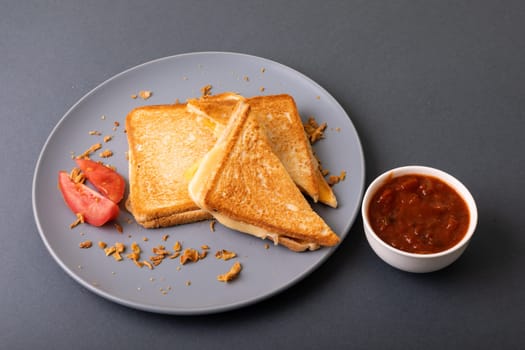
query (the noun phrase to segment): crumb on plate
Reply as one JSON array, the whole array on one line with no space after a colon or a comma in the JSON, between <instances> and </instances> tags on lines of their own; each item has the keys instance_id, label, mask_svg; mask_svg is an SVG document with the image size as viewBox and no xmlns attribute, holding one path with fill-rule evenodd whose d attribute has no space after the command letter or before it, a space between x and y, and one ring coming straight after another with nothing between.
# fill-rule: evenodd
<instances>
[{"instance_id":1,"label":"crumb on plate","mask_svg":"<svg viewBox=\"0 0 525 350\"><path fill-rule=\"evenodd\" d=\"M224 274L219 275L217 276L217 280L223 282L229 282L233 280L238 277L242 269L242 265L238 262L235 262L232 266L229 271Z\"/></svg>"},{"instance_id":2,"label":"crumb on plate","mask_svg":"<svg viewBox=\"0 0 525 350\"><path fill-rule=\"evenodd\" d=\"M84 249L91 248L92 245L92 241L88 240L81 242L79 245L80 248Z\"/></svg>"}]
</instances>

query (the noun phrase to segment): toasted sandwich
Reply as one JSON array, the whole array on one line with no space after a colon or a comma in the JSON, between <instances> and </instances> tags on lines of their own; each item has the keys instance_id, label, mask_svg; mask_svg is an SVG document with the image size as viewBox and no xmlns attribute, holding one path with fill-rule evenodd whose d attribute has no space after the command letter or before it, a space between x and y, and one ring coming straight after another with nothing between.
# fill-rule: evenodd
<instances>
[{"instance_id":1,"label":"toasted sandwich","mask_svg":"<svg viewBox=\"0 0 525 350\"><path fill-rule=\"evenodd\" d=\"M147 228L163 227L203 220L212 217L209 213L199 208L190 197L188 193L188 184L200 161L217 141L217 135L221 133L220 125L205 116L195 114L188 111L185 104L164 105L139 107L131 111L126 117L126 128L129 147L128 153L129 163L129 194L126 204L127 209L132 213L137 223Z\"/></svg>"},{"instance_id":2,"label":"toasted sandwich","mask_svg":"<svg viewBox=\"0 0 525 350\"><path fill-rule=\"evenodd\" d=\"M250 111L250 104L240 100L235 106L224 131L213 147L203 158L188 187L190 196L198 206L212 215L222 224L233 229L262 238L269 238L276 244L281 244L293 250L317 249L321 246L333 246L339 242L339 238L318 214L314 212L280 160L275 154L267 138L264 128L259 125L258 121Z\"/></svg>"},{"instance_id":3,"label":"toasted sandwich","mask_svg":"<svg viewBox=\"0 0 525 350\"><path fill-rule=\"evenodd\" d=\"M310 143L305 133L303 125L294 100L291 96L286 94L263 96L258 96L246 99L242 96L231 92L221 94L204 96L198 99L188 99L188 109L195 113L205 115L216 120L222 124L226 123L238 101L245 100L251 107L250 112L265 131L273 152L277 155L296 184L302 191L312 198L314 202L319 201L332 207L337 207L337 198L319 170L319 164L312 151Z\"/></svg>"}]
</instances>

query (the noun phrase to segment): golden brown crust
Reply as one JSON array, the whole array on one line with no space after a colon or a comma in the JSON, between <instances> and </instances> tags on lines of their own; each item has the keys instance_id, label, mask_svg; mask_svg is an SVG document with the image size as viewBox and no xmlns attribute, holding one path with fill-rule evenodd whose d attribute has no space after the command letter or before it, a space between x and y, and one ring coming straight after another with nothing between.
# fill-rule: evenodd
<instances>
[{"instance_id":1,"label":"golden brown crust","mask_svg":"<svg viewBox=\"0 0 525 350\"><path fill-rule=\"evenodd\" d=\"M146 215L134 214L135 221L145 228L156 228L167 227L200 221L213 218L211 214L195 206L183 209L179 207L180 212L171 213L169 209L159 211L152 213L150 212ZM130 201L128 200L125 204L127 210L133 214L133 209Z\"/></svg>"}]
</instances>

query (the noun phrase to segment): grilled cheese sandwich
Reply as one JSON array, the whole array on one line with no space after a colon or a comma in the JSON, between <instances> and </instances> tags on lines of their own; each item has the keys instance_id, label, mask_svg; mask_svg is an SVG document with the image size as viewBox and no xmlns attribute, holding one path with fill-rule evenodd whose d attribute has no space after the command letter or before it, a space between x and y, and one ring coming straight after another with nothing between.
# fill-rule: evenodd
<instances>
[{"instance_id":1,"label":"grilled cheese sandwich","mask_svg":"<svg viewBox=\"0 0 525 350\"><path fill-rule=\"evenodd\" d=\"M187 111L185 103L184 104L164 105L139 107L131 111L126 118L126 128L129 147L128 153L129 163L129 194L125 205L139 224L147 228L164 227L212 218L209 214L198 207L189 196L187 187L202 158L216 142L218 124L205 116L195 114Z\"/></svg>"},{"instance_id":2,"label":"grilled cheese sandwich","mask_svg":"<svg viewBox=\"0 0 525 350\"><path fill-rule=\"evenodd\" d=\"M190 196L199 207L208 212L224 225L233 229L262 238L269 238L276 244L282 244L293 250L316 249L321 246L333 246L339 242L339 238L323 220L312 209L290 176L287 170L273 151L264 130L250 111L250 104L242 100L236 103L225 130L213 147L203 158L188 187Z\"/></svg>"},{"instance_id":3,"label":"grilled cheese sandwich","mask_svg":"<svg viewBox=\"0 0 525 350\"><path fill-rule=\"evenodd\" d=\"M250 112L264 130L273 151L279 158L298 187L315 201L319 201L332 207L337 207L337 199L331 188L326 182L320 171L318 162L314 155L309 141L304 131L303 125L294 100L290 95L283 94L279 95L259 96L248 98L229 92L216 95L209 95L196 99L188 99L188 109L194 113L210 117L222 124L226 124L234 108L239 101L246 101L251 107Z\"/></svg>"}]
</instances>

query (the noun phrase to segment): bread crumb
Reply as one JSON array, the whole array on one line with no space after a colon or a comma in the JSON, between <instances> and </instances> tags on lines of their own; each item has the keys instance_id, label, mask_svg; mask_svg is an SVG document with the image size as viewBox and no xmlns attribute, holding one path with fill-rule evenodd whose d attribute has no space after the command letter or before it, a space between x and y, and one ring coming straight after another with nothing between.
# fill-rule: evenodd
<instances>
[{"instance_id":1,"label":"bread crumb","mask_svg":"<svg viewBox=\"0 0 525 350\"><path fill-rule=\"evenodd\" d=\"M91 248L92 244L93 243L89 240L88 240L81 242L79 245L80 248L84 249Z\"/></svg>"},{"instance_id":2,"label":"bread crumb","mask_svg":"<svg viewBox=\"0 0 525 350\"><path fill-rule=\"evenodd\" d=\"M108 135L104 137L103 140L105 143L106 143L112 140L113 137L110 135Z\"/></svg>"},{"instance_id":3,"label":"bread crumb","mask_svg":"<svg viewBox=\"0 0 525 350\"><path fill-rule=\"evenodd\" d=\"M123 232L123 230L122 226L118 223L114 223L114 226L117 231L118 232L122 234Z\"/></svg>"},{"instance_id":4,"label":"bread crumb","mask_svg":"<svg viewBox=\"0 0 525 350\"><path fill-rule=\"evenodd\" d=\"M331 172L327 169L325 169L320 165L322 164L319 164L319 168L322 175L325 176L329 174Z\"/></svg>"},{"instance_id":5,"label":"bread crumb","mask_svg":"<svg viewBox=\"0 0 525 350\"><path fill-rule=\"evenodd\" d=\"M96 143L91 146L84 152L80 155L76 157L79 158L89 158L89 154L90 155L98 150L102 148L102 146L100 143Z\"/></svg>"},{"instance_id":6,"label":"bread crumb","mask_svg":"<svg viewBox=\"0 0 525 350\"><path fill-rule=\"evenodd\" d=\"M123 260L122 256L119 254L122 253L125 251L125 246L124 244L120 242L116 242L115 245L114 247L113 245L114 250L112 254L113 258L117 261L119 261Z\"/></svg>"},{"instance_id":7,"label":"bread crumb","mask_svg":"<svg viewBox=\"0 0 525 350\"><path fill-rule=\"evenodd\" d=\"M72 169L69 175L69 178L75 183L84 183L85 181L85 176L81 171L80 169L75 167L75 168Z\"/></svg>"},{"instance_id":8,"label":"bread crumb","mask_svg":"<svg viewBox=\"0 0 525 350\"><path fill-rule=\"evenodd\" d=\"M342 170L344 171L341 171L340 175L338 176L333 175L328 177L327 183L331 186L332 186L340 182L340 181L344 181L346 177L346 171Z\"/></svg>"},{"instance_id":9,"label":"bread crumb","mask_svg":"<svg viewBox=\"0 0 525 350\"><path fill-rule=\"evenodd\" d=\"M133 260L137 266L137 263L140 259L140 255L141 251L140 246L135 242L134 241L131 245L131 248L132 252L126 255L127 258ZM142 267L142 265L138 264L139 267Z\"/></svg>"},{"instance_id":10,"label":"bread crumb","mask_svg":"<svg viewBox=\"0 0 525 350\"><path fill-rule=\"evenodd\" d=\"M267 242L264 246L265 249L269 249L270 247L270 246Z\"/></svg>"},{"instance_id":11,"label":"bread crumb","mask_svg":"<svg viewBox=\"0 0 525 350\"><path fill-rule=\"evenodd\" d=\"M152 248L152 252L156 255L150 256L149 259L153 264L153 265L158 266L165 258L167 256L171 253L170 252L166 250L164 246L160 245Z\"/></svg>"},{"instance_id":12,"label":"bread crumb","mask_svg":"<svg viewBox=\"0 0 525 350\"><path fill-rule=\"evenodd\" d=\"M211 232L215 232L215 228L216 220L211 220L210 223L210 230Z\"/></svg>"},{"instance_id":13,"label":"bread crumb","mask_svg":"<svg viewBox=\"0 0 525 350\"><path fill-rule=\"evenodd\" d=\"M79 213L76 213L76 219L70 226L71 229L85 222L83 214Z\"/></svg>"},{"instance_id":14,"label":"bread crumb","mask_svg":"<svg viewBox=\"0 0 525 350\"><path fill-rule=\"evenodd\" d=\"M149 99L152 95L153 93L151 91L147 90L143 90L139 91L139 96L144 100L145 100Z\"/></svg>"},{"instance_id":15,"label":"bread crumb","mask_svg":"<svg viewBox=\"0 0 525 350\"><path fill-rule=\"evenodd\" d=\"M164 234L166 235L163 235L161 239L163 240L161 241L167 241L168 237L169 239L169 234Z\"/></svg>"},{"instance_id":16,"label":"bread crumb","mask_svg":"<svg viewBox=\"0 0 525 350\"><path fill-rule=\"evenodd\" d=\"M107 246L107 244L105 243L106 242L100 241L99 240L98 245L101 249L105 249Z\"/></svg>"},{"instance_id":17,"label":"bread crumb","mask_svg":"<svg viewBox=\"0 0 525 350\"><path fill-rule=\"evenodd\" d=\"M173 247L173 250L176 252L180 252L182 248L182 246L180 242L178 241L176 241Z\"/></svg>"},{"instance_id":18,"label":"bread crumb","mask_svg":"<svg viewBox=\"0 0 525 350\"><path fill-rule=\"evenodd\" d=\"M159 255L161 256L165 256L170 254L170 252L166 250L164 246L160 245L156 247L153 247L152 250L153 254Z\"/></svg>"},{"instance_id":19,"label":"bread crumb","mask_svg":"<svg viewBox=\"0 0 525 350\"><path fill-rule=\"evenodd\" d=\"M248 76L243 76L243 80L247 82L249 82L249 80L250 80Z\"/></svg>"},{"instance_id":20,"label":"bread crumb","mask_svg":"<svg viewBox=\"0 0 525 350\"><path fill-rule=\"evenodd\" d=\"M105 255L108 256L109 256L115 253L116 251L116 250L115 246L112 246L104 248Z\"/></svg>"},{"instance_id":21,"label":"bread crumb","mask_svg":"<svg viewBox=\"0 0 525 350\"><path fill-rule=\"evenodd\" d=\"M237 254L234 252L223 249L221 250L216 252L215 255L216 258L219 259L226 261L231 259L237 257Z\"/></svg>"},{"instance_id":22,"label":"bread crumb","mask_svg":"<svg viewBox=\"0 0 525 350\"><path fill-rule=\"evenodd\" d=\"M163 261L164 257L165 256L159 255L156 256L150 256L149 259L154 266L157 266Z\"/></svg>"},{"instance_id":23,"label":"bread crumb","mask_svg":"<svg viewBox=\"0 0 525 350\"><path fill-rule=\"evenodd\" d=\"M265 87L260 87L259 90L260 92L264 92L265 91Z\"/></svg>"},{"instance_id":24,"label":"bread crumb","mask_svg":"<svg viewBox=\"0 0 525 350\"><path fill-rule=\"evenodd\" d=\"M305 131L311 144L313 144L324 137L324 132L327 126L327 123L325 122L321 124L317 123L314 117L310 117L307 122L303 124L304 128Z\"/></svg>"},{"instance_id":25,"label":"bread crumb","mask_svg":"<svg viewBox=\"0 0 525 350\"><path fill-rule=\"evenodd\" d=\"M265 73L266 70L263 66L260 70L261 73Z\"/></svg>"},{"instance_id":26,"label":"bread crumb","mask_svg":"<svg viewBox=\"0 0 525 350\"><path fill-rule=\"evenodd\" d=\"M175 252L171 255L167 257L170 259L175 259L180 256L180 252Z\"/></svg>"},{"instance_id":27,"label":"bread crumb","mask_svg":"<svg viewBox=\"0 0 525 350\"><path fill-rule=\"evenodd\" d=\"M206 85L200 89L202 96L207 96L211 95L211 93L212 85L208 84L209 85Z\"/></svg>"},{"instance_id":28,"label":"bread crumb","mask_svg":"<svg viewBox=\"0 0 525 350\"><path fill-rule=\"evenodd\" d=\"M242 269L242 265L238 262L235 262L227 273L223 274L217 276L217 280L223 282L229 282L233 280L238 277Z\"/></svg>"},{"instance_id":29,"label":"bread crumb","mask_svg":"<svg viewBox=\"0 0 525 350\"><path fill-rule=\"evenodd\" d=\"M101 134L101 132L94 130L88 132L89 135L100 136Z\"/></svg>"},{"instance_id":30,"label":"bread crumb","mask_svg":"<svg viewBox=\"0 0 525 350\"><path fill-rule=\"evenodd\" d=\"M192 248L187 248L180 257L180 263L183 265L187 263L188 262L196 262L199 260L199 256L198 251Z\"/></svg>"},{"instance_id":31,"label":"bread crumb","mask_svg":"<svg viewBox=\"0 0 525 350\"><path fill-rule=\"evenodd\" d=\"M116 251L117 253L121 253L125 251L125 246L124 244L120 242L116 242L115 245Z\"/></svg>"},{"instance_id":32,"label":"bread crumb","mask_svg":"<svg viewBox=\"0 0 525 350\"><path fill-rule=\"evenodd\" d=\"M137 99L138 96L136 94L132 94L131 97L133 99Z\"/></svg>"}]
</instances>

